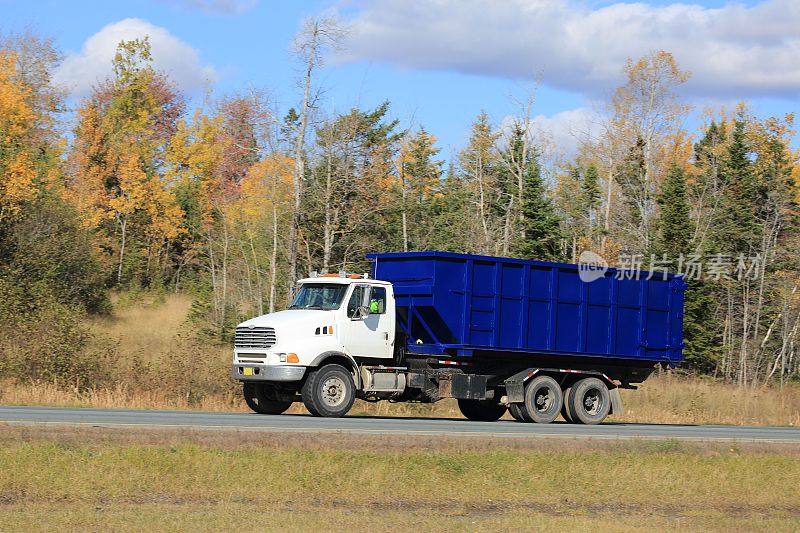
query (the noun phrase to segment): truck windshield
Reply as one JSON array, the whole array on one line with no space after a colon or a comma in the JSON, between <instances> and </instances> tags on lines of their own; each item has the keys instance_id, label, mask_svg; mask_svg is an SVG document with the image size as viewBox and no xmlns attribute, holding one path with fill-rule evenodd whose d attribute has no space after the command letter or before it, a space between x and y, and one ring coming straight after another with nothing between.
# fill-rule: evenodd
<instances>
[{"instance_id":1,"label":"truck windshield","mask_svg":"<svg viewBox=\"0 0 800 533\"><path fill-rule=\"evenodd\" d=\"M294 300L289 309L310 309L331 310L338 309L347 290L348 285L340 284L310 283L304 283L301 286Z\"/></svg>"}]
</instances>

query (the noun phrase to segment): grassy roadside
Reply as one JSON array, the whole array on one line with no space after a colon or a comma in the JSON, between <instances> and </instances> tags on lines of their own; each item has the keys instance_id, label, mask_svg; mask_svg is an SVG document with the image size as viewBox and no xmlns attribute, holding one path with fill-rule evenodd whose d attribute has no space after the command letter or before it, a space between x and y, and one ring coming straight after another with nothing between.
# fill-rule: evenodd
<instances>
[{"instance_id":1,"label":"grassy roadside","mask_svg":"<svg viewBox=\"0 0 800 533\"><path fill-rule=\"evenodd\" d=\"M11 530L47 529L180 530L298 530L338 528L361 531L392 528L402 530L507 530L559 528L629 530L673 527L696 530L767 529L790 531L800 527L800 448L737 447L659 442L591 443L567 442L504 443L498 440L350 438L345 436L216 434L203 436L174 433L108 432L38 430L0 427L0 524Z\"/></svg>"},{"instance_id":2,"label":"grassy roadside","mask_svg":"<svg viewBox=\"0 0 800 533\"><path fill-rule=\"evenodd\" d=\"M622 422L682 424L712 424L800 426L800 387L793 385L783 388L745 388L701 379L665 375L651 377L635 391L622 390L625 414L611 416L608 420ZM191 402L185 395L173 393L169 390L138 390L133 383L121 383L114 387L93 389L80 391L47 383L30 383L0 382L0 405L35 405L81 407L150 409L185 409L221 412L243 412L248 411L236 386L222 394L208 394ZM449 418L461 416L454 400L443 400L434 404L394 404L386 402L375 404L357 401L350 415L391 416L416 416ZM299 403L290 408L290 413L306 413L304 407ZM228 380L228 376L220 376L221 380Z\"/></svg>"}]
</instances>

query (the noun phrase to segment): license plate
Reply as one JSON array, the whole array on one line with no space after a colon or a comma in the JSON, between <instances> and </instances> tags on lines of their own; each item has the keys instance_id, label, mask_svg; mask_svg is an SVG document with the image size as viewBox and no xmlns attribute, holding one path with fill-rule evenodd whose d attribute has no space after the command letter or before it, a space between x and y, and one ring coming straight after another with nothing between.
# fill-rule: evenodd
<instances>
[{"instance_id":1,"label":"license plate","mask_svg":"<svg viewBox=\"0 0 800 533\"><path fill-rule=\"evenodd\" d=\"M246 376L252 376L253 374L253 370L255 370L251 367L244 367L243 370L243 375Z\"/></svg>"}]
</instances>

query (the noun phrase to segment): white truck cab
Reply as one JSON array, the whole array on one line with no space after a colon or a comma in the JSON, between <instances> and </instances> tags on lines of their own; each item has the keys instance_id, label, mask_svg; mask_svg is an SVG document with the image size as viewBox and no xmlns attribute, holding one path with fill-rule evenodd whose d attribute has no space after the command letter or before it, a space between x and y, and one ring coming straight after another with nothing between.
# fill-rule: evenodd
<instances>
[{"instance_id":1,"label":"white truck cab","mask_svg":"<svg viewBox=\"0 0 800 533\"><path fill-rule=\"evenodd\" d=\"M244 382L244 396L249 406L256 412L276 414L287 410L303 386L303 401L312 413L335 417L341 410L348 411L363 379L358 370L364 361L391 363L394 352L395 330L395 306L391 284L359 275L327 274L299 280L293 303L285 310L253 318L238 325L235 334L232 378ZM342 369L351 375L342 375Z\"/></svg>"}]
</instances>

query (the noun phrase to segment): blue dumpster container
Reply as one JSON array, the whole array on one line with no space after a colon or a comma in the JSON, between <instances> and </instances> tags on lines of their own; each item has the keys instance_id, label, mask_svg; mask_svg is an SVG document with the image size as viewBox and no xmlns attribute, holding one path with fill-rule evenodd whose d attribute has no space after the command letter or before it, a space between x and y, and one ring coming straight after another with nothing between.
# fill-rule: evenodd
<instances>
[{"instance_id":1,"label":"blue dumpster container","mask_svg":"<svg viewBox=\"0 0 800 533\"><path fill-rule=\"evenodd\" d=\"M640 272L639 279L631 279L612 268L593 281L583 281L579 274L579 265L433 251L368 254L374 278L391 282L395 293L399 329L405 333L407 351L420 354L464 356L523 353L561 357L585 357L660 363L674 366L683 359L682 323L685 281L674 274Z\"/></svg>"}]
</instances>

